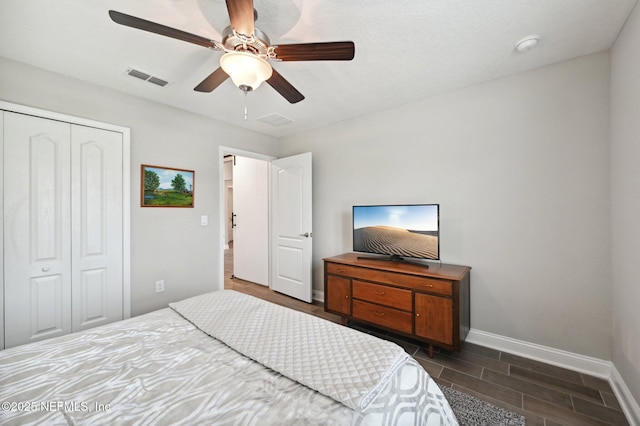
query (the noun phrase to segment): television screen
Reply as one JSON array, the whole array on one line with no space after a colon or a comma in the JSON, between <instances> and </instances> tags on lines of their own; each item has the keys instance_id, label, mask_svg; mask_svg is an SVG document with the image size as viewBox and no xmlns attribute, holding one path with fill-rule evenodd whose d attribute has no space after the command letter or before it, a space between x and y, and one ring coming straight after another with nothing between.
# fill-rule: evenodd
<instances>
[{"instance_id":1,"label":"television screen","mask_svg":"<svg viewBox=\"0 0 640 426\"><path fill-rule=\"evenodd\" d=\"M390 260L400 260L404 257L435 260L439 260L439 204L420 204L418 205L389 205L353 206L353 251L358 252L363 252L390 256Z\"/></svg>"}]
</instances>

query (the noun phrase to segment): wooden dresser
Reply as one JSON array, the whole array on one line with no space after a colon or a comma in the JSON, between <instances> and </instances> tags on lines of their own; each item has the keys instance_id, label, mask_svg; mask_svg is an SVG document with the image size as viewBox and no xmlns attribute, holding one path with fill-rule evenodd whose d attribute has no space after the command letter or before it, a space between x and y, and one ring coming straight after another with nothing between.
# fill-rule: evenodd
<instances>
[{"instance_id":1,"label":"wooden dresser","mask_svg":"<svg viewBox=\"0 0 640 426\"><path fill-rule=\"evenodd\" d=\"M470 328L470 267L464 266L430 263L428 268L418 264L368 259L355 253L348 253L324 259L324 281L325 311L340 315L344 322L352 320L372 325L428 343L429 355L433 356L433 345L458 352Z\"/></svg>"}]
</instances>

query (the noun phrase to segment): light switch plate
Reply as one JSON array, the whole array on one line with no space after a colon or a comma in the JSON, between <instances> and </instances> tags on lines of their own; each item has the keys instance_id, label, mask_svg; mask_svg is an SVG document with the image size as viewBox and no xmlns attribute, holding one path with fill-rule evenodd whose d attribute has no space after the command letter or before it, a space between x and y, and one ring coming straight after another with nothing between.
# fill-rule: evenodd
<instances>
[{"instance_id":1,"label":"light switch plate","mask_svg":"<svg viewBox=\"0 0 640 426\"><path fill-rule=\"evenodd\" d=\"M206 215L202 215L201 218L201 226L207 226L208 224L208 216Z\"/></svg>"}]
</instances>

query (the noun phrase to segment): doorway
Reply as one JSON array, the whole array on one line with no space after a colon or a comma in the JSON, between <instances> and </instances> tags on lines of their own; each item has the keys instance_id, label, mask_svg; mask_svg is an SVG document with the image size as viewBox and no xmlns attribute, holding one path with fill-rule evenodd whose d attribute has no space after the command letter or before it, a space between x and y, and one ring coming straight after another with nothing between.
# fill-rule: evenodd
<instances>
[{"instance_id":1,"label":"doorway","mask_svg":"<svg viewBox=\"0 0 640 426\"><path fill-rule=\"evenodd\" d=\"M232 288L232 280L249 282L269 287L269 206L268 201L269 162L274 158L259 154L230 148L221 147L223 185L221 189L222 200L221 227L223 238L222 283L221 287Z\"/></svg>"},{"instance_id":2,"label":"doorway","mask_svg":"<svg viewBox=\"0 0 640 426\"><path fill-rule=\"evenodd\" d=\"M268 156L226 147L220 147L220 162L223 163L225 155L232 155L235 159L232 187L233 191L233 212L228 219L225 213L228 203L224 196L230 192L225 190L224 167L220 167L220 236L232 235L224 231L229 221L233 220L232 229L233 241L225 253L225 246L229 244L227 238L221 238L218 289L225 289L225 273L237 280L244 280L260 284L270 289L310 303L312 299L312 184L311 180L312 156L310 152L277 159ZM242 162L244 166L242 174L243 180L236 179L235 168ZM225 254L228 260L227 265L233 264L233 272L225 267Z\"/></svg>"}]
</instances>

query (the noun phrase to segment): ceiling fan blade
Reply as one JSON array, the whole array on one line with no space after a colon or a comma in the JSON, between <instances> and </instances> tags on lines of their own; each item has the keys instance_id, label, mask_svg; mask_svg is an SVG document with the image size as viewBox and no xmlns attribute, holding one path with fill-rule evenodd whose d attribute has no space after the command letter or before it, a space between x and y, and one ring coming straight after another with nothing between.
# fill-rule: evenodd
<instances>
[{"instance_id":1,"label":"ceiling fan blade","mask_svg":"<svg viewBox=\"0 0 640 426\"><path fill-rule=\"evenodd\" d=\"M302 101L305 97L283 77L273 68L272 75L266 82L272 87L289 102L292 104Z\"/></svg>"},{"instance_id":2,"label":"ceiling fan blade","mask_svg":"<svg viewBox=\"0 0 640 426\"><path fill-rule=\"evenodd\" d=\"M226 0L227 8L229 15L231 25L237 33L249 36L253 35L255 22L254 17L254 13L253 0Z\"/></svg>"},{"instance_id":3,"label":"ceiling fan blade","mask_svg":"<svg viewBox=\"0 0 640 426\"><path fill-rule=\"evenodd\" d=\"M194 88L195 91L202 92L211 92L215 89L221 84L229 77L227 73L220 67L203 80L199 85Z\"/></svg>"},{"instance_id":4,"label":"ceiling fan blade","mask_svg":"<svg viewBox=\"0 0 640 426\"><path fill-rule=\"evenodd\" d=\"M286 44L273 46L276 60L287 61L303 61L326 60L353 60L355 53L355 46L353 42L349 41L341 42L308 43L294 44Z\"/></svg>"},{"instance_id":5,"label":"ceiling fan blade","mask_svg":"<svg viewBox=\"0 0 640 426\"><path fill-rule=\"evenodd\" d=\"M130 27L154 33L195 44L216 50L220 50L219 43L209 39L160 24L139 18L112 10L110 10L109 15L113 21L119 24Z\"/></svg>"}]
</instances>

